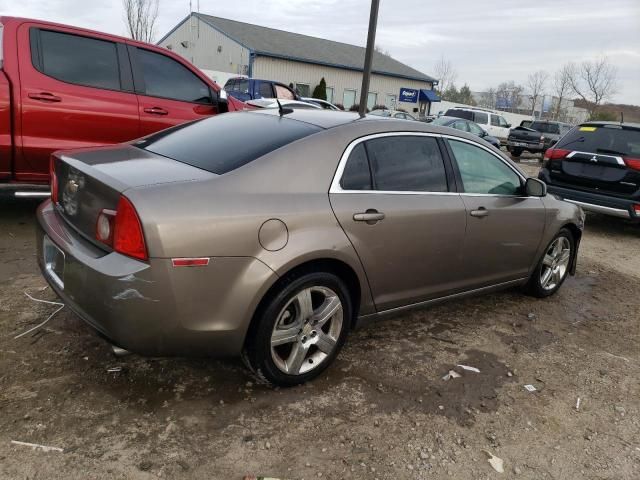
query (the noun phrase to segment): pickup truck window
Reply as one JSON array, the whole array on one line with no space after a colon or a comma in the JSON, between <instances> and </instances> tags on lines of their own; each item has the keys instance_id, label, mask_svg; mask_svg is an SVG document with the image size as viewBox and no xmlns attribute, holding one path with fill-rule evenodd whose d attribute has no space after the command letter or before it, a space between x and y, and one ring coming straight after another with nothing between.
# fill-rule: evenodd
<instances>
[{"instance_id":1,"label":"pickup truck window","mask_svg":"<svg viewBox=\"0 0 640 480\"><path fill-rule=\"evenodd\" d=\"M533 122L530 127L531 128L542 133L558 134L560 133L560 129L558 124L542 122Z\"/></svg>"},{"instance_id":2,"label":"pickup truck window","mask_svg":"<svg viewBox=\"0 0 640 480\"><path fill-rule=\"evenodd\" d=\"M242 93L248 94L249 92L249 80L247 79L242 79L237 82L235 90L236 90Z\"/></svg>"},{"instance_id":3,"label":"pickup truck window","mask_svg":"<svg viewBox=\"0 0 640 480\"><path fill-rule=\"evenodd\" d=\"M164 55L147 50L139 48L137 50L143 73L145 85L146 95L159 97L195 103L211 104L212 100L209 88L206 84L189 70L178 62Z\"/></svg>"},{"instance_id":4,"label":"pickup truck window","mask_svg":"<svg viewBox=\"0 0 640 480\"><path fill-rule=\"evenodd\" d=\"M259 94L264 98L274 98L274 95L273 91L272 86L270 83L266 82L260 82L259 87Z\"/></svg>"},{"instance_id":5,"label":"pickup truck window","mask_svg":"<svg viewBox=\"0 0 640 480\"><path fill-rule=\"evenodd\" d=\"M31 50L40 53L32 56L34 67L43 74L65 82L92 87L116 90L121 88L119 67L116 43L87 37L45 30L40 30L38 35L31 35ZM33 44L38 41L38 45Z\"/></svg>"}]
</instances>

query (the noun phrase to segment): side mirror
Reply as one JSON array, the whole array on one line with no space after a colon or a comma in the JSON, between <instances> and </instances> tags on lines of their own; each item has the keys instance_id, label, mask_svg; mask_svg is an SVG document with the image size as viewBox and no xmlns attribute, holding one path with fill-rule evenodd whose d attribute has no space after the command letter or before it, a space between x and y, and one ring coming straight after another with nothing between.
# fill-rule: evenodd
<instances>
[{"instance_id":1,"label":"side mirror","mask_svg":"<svg viewBox=\"0 0 640 480\"><path fill-rule=\"evenodd\" d=\"M481 138L483 138L487 136L488 136L488 132L487 132L483 130L482 129L482 133L480 135Z\"/></svg>"},{"instance_id":2,"label":"side mirror","mask_svg":"<svg viewBox=\"0 0 640 480\"><path fill-rule=\"evenodd\" d=\"M218 112L220 113L224 113L228 112L228 96L227 92L223 89L218 90L217 99ZM211 92L214 93L216 92Z\"/></svg>"},{"instance_id":3,"label":"side mirror","mask_svg":"<svg viewBox=\"0 0 640 480\"><path fill-rule=\"evenodd\" d=\"M512 124L508 123L506 124L506 128L511 128Z\"/></svg>"},{"instance_id":4,"label":"side mirror","mask_svg":"<svg viewBox=\"0 0 640 480\"><path fill-rule=\"evenodd\" d=\"M543 197L547 195L547 188L546 184L542 181L538 179L529 177L531 178L527 178L525 185L525 189L527 196L536 197Z\"/></svg>"}]
</instances>

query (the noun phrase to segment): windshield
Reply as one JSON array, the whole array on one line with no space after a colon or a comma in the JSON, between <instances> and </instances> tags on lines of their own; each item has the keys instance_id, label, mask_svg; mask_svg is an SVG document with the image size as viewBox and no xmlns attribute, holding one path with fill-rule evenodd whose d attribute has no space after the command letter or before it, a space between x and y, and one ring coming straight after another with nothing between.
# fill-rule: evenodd
<instances>
[{"instance_id":1,"label":"windshield","mask_svg":"<svg viewBox=\"0 0 640 480\"><path fill-rule=\"evenodd\" d=\"M555 124L543 122L534 122L528 127L542 133L559 134L560 132L558 124Z\"/></svg>"},{"instance_id":2,"label":"windshield","mask_svg":"<svg viewBox=\"0 0 640 480\"><path fill-rule=\"evenodd\" d=\"M214 116L198 121L180 125L149 136L132 144L137 147L216 174L223 174L242 166L285 145L320 131L321 127L275 115L241 112Z\"/></svg>"},{"instance_id":3,"label":"windshield","mask_svg":"<svg viewBox=\"0 0 640 480\"><path fill-rule=\"evenodd\" d=\"M573 129L558 142L557 148L597 153L603 153L616 154L624 156L636 156L640 155L640 130L626 128L622 128L618 126L598 126L586 125Z\"/></svg>"},{"instance_id":4,"label":"windshield","mask_svg":"<svg viewBox=\"0 0 640 480\"><path fill-rule=\"evenodd\" d=\"M435 125L440 125L444 126L448 125L451 121L451 119L449 118L444 117L440 117L435 119L431 122L431 123Z\"/></svg>"}]
</instances>

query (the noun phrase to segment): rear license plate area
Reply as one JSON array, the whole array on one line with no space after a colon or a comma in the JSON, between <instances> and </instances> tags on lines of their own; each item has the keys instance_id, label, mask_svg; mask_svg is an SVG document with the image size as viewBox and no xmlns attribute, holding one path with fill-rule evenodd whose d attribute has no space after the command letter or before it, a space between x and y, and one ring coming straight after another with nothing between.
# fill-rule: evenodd
<instances>
[{"instance_id":1,"label":"rear license plate area","mask_svg":"<svg viewBox=\"0 0 640 480\"><path fill-rule=\"evenodd\" d=\"M64 280L65 258L64 252L55 245L46 234L43 238L43 258L45 270L47 274L59 288L64 289Z\"/></svg>"}]
</instances>

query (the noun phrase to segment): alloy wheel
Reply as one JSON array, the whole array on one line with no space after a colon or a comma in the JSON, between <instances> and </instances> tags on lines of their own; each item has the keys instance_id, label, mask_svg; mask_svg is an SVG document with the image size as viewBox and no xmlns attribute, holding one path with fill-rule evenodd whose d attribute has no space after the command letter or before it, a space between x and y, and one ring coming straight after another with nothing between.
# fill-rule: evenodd
<instances>
[{"instance_id":1,"label":"alloy wheel","mask_svg":"<svg viewBox=\"0 0 640 480\"><path fill-rule=\"evenodd\" d=\"M277 317L271 336L271 356L278 369L289 375L299 375L307 373L321 365L331 354L336 349L343 326L343 307L339 296L332 289L322 286L314 286L303 289L288 301Z\"/></svg>"},{"instance_id":2,"label":"alloy wheel","mask_svg":"<svg viewBox=\"0 0 640 480\"><path fill-rule=\"evenodd\" d=\"M559 236L550 245L543 259L543 267L540 273L540 283L543 289L547 291L555 289L562 281L567 273L571 256L571 245L570 240L563 236Z\"/></svg>"}]
</instances>

